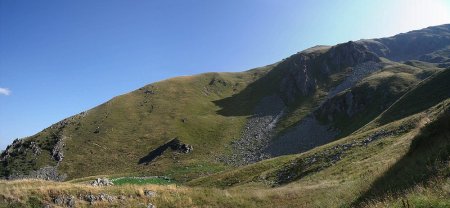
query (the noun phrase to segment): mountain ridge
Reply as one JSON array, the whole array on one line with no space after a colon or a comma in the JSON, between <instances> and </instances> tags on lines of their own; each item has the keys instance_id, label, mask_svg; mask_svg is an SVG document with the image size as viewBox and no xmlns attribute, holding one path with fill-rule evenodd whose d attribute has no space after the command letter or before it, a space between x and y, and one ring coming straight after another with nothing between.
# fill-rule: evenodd
<instances>
[{"instance_id":1,"label":"mountain ridge","mask_svg":"<svg viewBox=\"0 0 450 208\"><path fill-rule=\"evenodd\" d=\"M126 173L152 175L169 175L181 181L186 181L208 174L282 155L300 153L347 136L368 123L415 85L435 73L443 70L450 62L446 52L450 46L450 24L403 33L392 37L367 40L351 41L333 46L318 46L304 50L276 63L242 72L232 73L207 73L191 76L173 78L150 84L126 94L118 96L90 110L65 119L30 137L13 142L1 155L2 176L8 178L34 177L59 180L71 179L104 173L111 174ZM188 154L166 151L147 166L138 164L138 160L177 136L182 143L194 146L194 151ZM410 65L402 62L416 59L430 65L421 65L415 62ZM194 169L186 175L180 168ZM414 50L407 47L424 46ZM87 171L79 173L79 168ZM89 163L90 158L95 162Z\"/></svg>"}]
</instances>

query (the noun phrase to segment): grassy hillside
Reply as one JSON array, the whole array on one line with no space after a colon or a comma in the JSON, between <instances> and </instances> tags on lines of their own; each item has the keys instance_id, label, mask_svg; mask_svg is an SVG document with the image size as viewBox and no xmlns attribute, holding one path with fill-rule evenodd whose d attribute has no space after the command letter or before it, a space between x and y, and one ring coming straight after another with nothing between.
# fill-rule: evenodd
<instances>
[{"instance_id":1,"label":"grassy hillside","mask_svg":"<svg viewBox=\"0 0 450 208\"><path fill-rule=\"evenodd\" d=\"M44 149L38 156L34 156L32 152L16 152L21 157L7 160L6 171L19 173L38 168L45 164L51 165L57 163L51 159L52 147L58 139L64 138L64 158L58 168L60 172L66 173L70 178L104 174L131 173L140 174L164 174L184 180L178 176L189 178L200 175L218 171L224 169L223 164L218 164L214 157L228 151L223 146L239 136L240 130L255 103L265 94L264 87L261 91L256 87L248 89L248 85L266 74L273 66L269 66L241 73L211 73L194 76L174 78L149 85L127 94L119 96L95 108L76 116L67 119L27 139L24 147L32 142L36 142ZM180 154L176 152L167 151L154 163L150 166L138 164L139 160L164 143L175 137L179 138L182 142L194 146L194 152L187 154ZM223 103L223 98L232 96L242 91L246 91L245 100L241 100L238 96L234 102L238 103L242 114L231 116L225 112L227 104L218 105L214 102Z\"/></svg>"},{"instance_id":2,"label":"grassy hillside","mask_svg":"<svg viewBox=\"0 0 450 208\"><path fill-rule=\"evenodd\" d=\"M1 171L6 175L18 178L32 171L42 175L42 168L48 166L55 167L50 171L46 171L46 175L56 175L63 180L103 174L165 175L180 181L184 181L230 168L228 164L219 162L218 158L231 152L231 143L241 137L242 130L248 119L254 115L254 111L263 98L274 95L283 99L289 110L281 120L278 131L282 131L311 111L324 97L327 91L345 78L345 74L354 65L366 60L378 60L374 55L355 43L349 42L328 49L296 54L279 63L239 73L210 73L193 76L179 77L151 84L129 93L114 98L90 110L64 120L31 137L20 141L8 150L6 159L2 160ZM177 137L181 143L193 146L195 150L187 154L169 150L160 153L158 148ZM298 74L300 61L311 67L303 74ZM162 155L148 165L141 162L147 158L154 158L155 151ZM309 77L309 87L304 89L297 83L306 77ZM32 143L36 148L40 151L32 152ZM353 57L348 57L345 53L353 53Z\"/></svg>"},{"instance_id":3,"label":"grassy hillside","mask_svg":"<svg viewBox=\"0 0 450 208\"><path fill-rule=\"evenodd\" d=\"M30 180L20 181L0 181L0 207L40 207L46 204L55 204L59 199L73 196L77 207L89 207L89 195L105 197L105 200L97 199L91 203L97 207L125 206L132 207L145 207L150 203L160 207L211 207L302 207L368 207L385 206L402 207L405 202L414 207L445 207L449 205L448 199L450 195L449 182L446 178L450 172L450 133L446 129L450 129L450 98L423 112L377 128L365 133L352 135L343 139L299 155L284 156L267 160L251 165L194 180L186 186L170 185L117 185L109 187L94 187L78 181L60 183ZM335 154L340 151L340 158L331 162L333 157L326 158ZM147 196L145 190L150 190L157 195ZM380 136L367 143L367 138L373 138L374 133ZM307 163L314 154L317 162ZM396 132L381 134L376 132Z\"/></svg>"},{"instance_id":4,"label":"grassy hillside","mask_svg":"<svg viewBox=\"0 0 450 208\"><path fill-rule=\"evenodd\" d=\"M179 174L178 179L183 174L197 174L219 172L209 176L202 177L180 184L181 181L173 181L181 185L126 184L103 188L86 185L87 181L93 180L97 176L61 183L38 181L0 181L0 207L40 207L45 204L54 204L57 198L74 196L77 207L86 207L90 204L86 195L113 197L110 203L107 199L91 202L97 207L123 206L138 207L145 207L150 203L160 207L184 207L188 206L207 207L302 207L372 207L383 206L402 207L406 203L414 207L445 207L449 205L448 199L450 195L448 176L450 168L449 130L450 110L450 99L448 98L419 112L385 124L376 126L362 132L357 132L341 139L301 154L282 156L231 170L225 167L206 165L180 168L174 165L171 170L170 164L165 164L169 173ZM425 81L431 86L435 86L446 73L442 72ZM170 160L167 156L187 156L183 154L165 154L157 161ZM121 174L105 172L99 174L111 178L120 177ZM157 192L156 196L149 197L144 194L145 189ZM413 95L421 91L420 85L407 93ZM441 88L429 88L431 95ZM158 166L141 166L153 168Z\"/></svg>"},{"instance_id":5,"label":"grassy hillside","mask_svg":"<svg viewBox=\"0 0 450 208\"><path fill-rule=\"evenodd\" d=\"M45 205L69 206L74 202L81 207L93 206L104 207L149 207L150 203L160 207L377 207L381 206L404 207L450 207L450 122L450 70L442 67L447 64L448 50L447 25L387 38L344 43L328 47L315 47L293 55L278 63L238 73L210 73L174 78L151 84L112 99L94 108L63 120L30 137L15 141L0 156L0 176L22 180L12 181L0 181L0 207L41 207ZM117 184L110 187L94 187L87 184L98 177L107 177ZM405 42L417 41L412 45L433 44L424 49L398 45L396 41ZM434 31L442 39L436 43L427 34ZM57 183L44 180L66 181ZM27 178L38 178L42 180L27 180Z\"/></svg>"},{"instance_id":6,"label":"grassy hillside","mask_svg":"<svg viewBox=\"0 0 450 208\"><path fill-rule=\"evenodd\" d=\"M218 187L227 189L259 189L282 193L288 189L292 196L287 203L312 205L310 207L370 206L374 203L389 203L396 204L398 199L405 193L412 195L421 195L422 199L412 202L426 207L435 204L450 203L444 199L450 195L450 191L445 187L449 184L445 178L448 174L450 152L448 148L450 139L449 134L440 130L449 128L450 99L447 100L422 113L385 125L364 133L352 135L337 141L298 155L283 156L237 169L193 180L187 184L194 186ZM439 187L430 187L436 180L442 182ZM372 138L371 142L367 139Z\"/></svg>"},{"instance_id":7,"label":"grassy hillside","mask_svg":"<svg viewBox=\"0 0 450 208\"><path fill-rule=\"evenodd\" d=\"M298 190L307 187L315 187L308 190L314 194L298 200L304 203L320 206L334 207L345 206L367 206L388 205L396 207L402 207L404 203L409 203L413 206L424 207L434 206L439 207L447 207L450 203L449 199L448 178L450 167L450 134L448 130L450 126L450 96L438 96L442 90L443 80L448 80L446 70L433 76L418 86L412 89L398 102L392 106L410 103L401 100L410 97L424 94L437 95L435 99L422 100L415 97L408 98L412 102L417 100L415 108L421 110L416 113L405 116L404 111L392 111L390 115L401 119L381 125L371 127L363 131L359 131L337 141L298 155L290 155L275 158L237 169L193 180L187 184L194 186L229 188L249 187L266 189L272 187L284 190ZM406 109L404 105L396 108ZM448 93L448 88L443 91Z\"/></svg>"},{"instance_id":8,"label":"grassy hillside","mask_svg":"<svg viewBox=\"0 0 450 208\"><path fill-rule=\"evenodd\" d=\"M431 77L417 87L414 87L397 102L392 105L388 112L393 108L408 109L406 105L410 105L410 102L419 101L415 103L415 108L421 110L413 114L405 116L404 111L391 111L389 116L400 118L396 120L382 125L374 126L363 131L358 131L346 137L339 140L316 148L312 150L299 155L290 155L276 158L264 161L238 169L191 181L190 184L199 185L209 185L223 187L223 184L237 184L226 180L248 182L250 177L254 182L263 179L270 179L264 183L271 184L276 184L277 181L270 178L268 172L277 170L285 164L291 164L297 161L296 165L289 167L292 171L299 167L299 170L286 172L294 172L301 171L297 175L303 177L307 175L308 171L321 166L327 168L336 164L329 165L330 160L324 160L324 157L339 158L339 160L333 159L339 163L342 156L347 154L346 150L361 149L361 153L369 156L373 153L382 155L381 150L385 148L396 148L391 145L381 143L378 150L376 147L373 152L369 151L368 147L373 145L372 142L381 142L376 140L393 137L397 139L417 134L419 128L433 120L438 120L433 123L445 123L443 124L434 124L427 128L437 132L443 135L447 135L445 128L448 110L447 111L450 96L440 93L444 91L448 93L449 89L444 89L435 86L446 86L443 82L449 79L449 70L444 70ZM425 93L431 95L436 95L434 99L423 100L417 98ZM401 148L396 150L395 154L402 154ZM310 164L305 166L305 160L309 160ZM315 155L314 160L316 162L311 162L312 155ZM425 131L420 133L426 137ZM350 174L338 174L347 176ZM297 180L291 176L291 180ZM380 76L375 73L375 77ZM336 156L336 152L341 152L337 155ZM391 155L385 155L387 158ZM239 177L241 174L243 178ZM313 173L318 171L312 171Z\"/></svg>"},{"instance_id":9,"label":"grassy hillside","mask_svg":"<svg viewBox=\"0 0 450 208\"><path fill-rule=\"evenodd\" d=\"M148 85L130 93L119 96L95 108L64 120L27 139L22 141L21 148L14 148L13 156L18 156L1 162L0 170L5 175L26 173L31 170L36 171L45 166L56 166L59 172L66 174L68 179L99 175L165 175L180 181L185 181L231 168L226 164L218 162L217 158L230 152L229 144L241 136L241 130L249 117L253 115L253 109L264 96L280 93L278 86L290 69L271 65L241 73L211 73L193 76L175 78ZM325 103L323 108L330 110L326 103L338 103L344 100L348 92L354 93L355 102L362 102L363 106L350 117L343 111L322 111L321 118L324 123L330 122L341 131L341 136L348 135L374 118L414 85L439 69L413 63L407 65L387 62L382 70L367 77L354 87L339 94ZM333 73L329 78L320 82L312 95L299 97L296 101L290 104L275 131L280 133L296 124L305 116L311 113L320 102L324 100L328 91L343 81L351 71L347 69ZM193 146L195 151L185 154L174 151L166 151L149 165L138 163L150 153L176 136L182 142ZM52 148L61 140L63 144L62 151L64 155L62 162L55 161ZM34 153L31 147L34 142L42 149L39 154Z\"/></svg>"},{"instance_id":10,"label":"grassy hillside","mask_svg":"<svg viewBox=\"0 0 450 208\"><path fill-rule=\"evenodd\" d=\"M406 94L393 105L384 112L378 117L374 123L381 125L407 116L424 110L450 97L450 86L447 81L450 80L450 71L448 69L436 74L420 83L417 87Z\"/></svg>"}]
</instances>

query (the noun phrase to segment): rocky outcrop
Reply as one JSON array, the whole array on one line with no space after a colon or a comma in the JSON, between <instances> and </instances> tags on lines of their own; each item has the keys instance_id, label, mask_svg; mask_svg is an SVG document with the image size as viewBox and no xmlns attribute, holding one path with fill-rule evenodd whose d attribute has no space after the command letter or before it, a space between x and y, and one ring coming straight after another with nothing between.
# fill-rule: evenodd
<instances>
[{"instance_id":1,"label":"rocky outcrop","mask_svg":"<svg viewBox=\"0 0 450 208\"><path fill-rule=\"evenodd\" d=\"M47 180L58 181L63 181L67 178L67 174L62 174L58 172L57 167L53 166L46 166L46 167L39 168L41 169L31 171L25 174L18 173L14 173L8 176L7 178L8 180L23 179L30 179L28 178L37 179Z\"/></svg>"},{"instance_id":2,"label":"rocky outcrop","mask_svg":"<svg viewBox=\"0 0 450 208\"><path fill-rule=\"evenodd\" d=\"M81 201L87 202L91 205L93 205L97 202L103 202L114 203L119 199L123 200L127 197L121 196L118 197L104 193L96 194L88 193L86 194L80 194L76 197L72 195L58 194L51 194L51 196L53 204L58 206L65 207L76 207L77 202L78 200L78 204ZM51 207L50 203L49 205L48 203L47 207Z\"/></svg>"},{"instance_id":3,"label":"rocky outcrop","mask_svg":"<svg viewBox=\"0 0 450 208\"><path fill-rule=\"evenodd\" d=\"M112 183L109 179L105 178L97 178L97 179L91 182L90 184L93 186L110 186L114 185L113 182Z\"/></svg>"},{"instance_id":4,"label":"rocky outcrop","mask_svg":"<svg viewBox=\"0 0 450 208\"><path fill-rule=\"evenodd\" d=\"M71 195L54 195L53 197L52 195L52 200L55 205L62 206L71 207L75 207L76 203L75 197Z\"/></svg>"},{"instance_id":5,"label":"rocky outcrop","mask_svg":"<svg viewBox=\"0 0 450 208\"><path fill-rule=\"evenodd\" d=\"M56 123L34 136L21 139L17 139L10 145L7 148L0 156L1 165L5 168L2 172L3 177L9 179L37 178L39 179L61 181L65 179L66 175L57 171L58 167L64 158L65 139L67 139L64 134L64 129L69 125L75 125L79 124L81 118L87 115L86 111ZM19 166L9 167L12 163L12 160L19 160L32 166L23 167ZM46 158L44 159L41 157L47 157L52 161L42 165L37 161L41 160L50 161ZM39 134L46 135L39 139Z\"/></svg>"},{"instance_id":6,"label":"rocky outcrop","mask_svg":"<svg viewBox=\"0 0 450 208\"><path fill-rule=\"evenodd\" d=\"M353 67L352 67L350 72L342 82L338 85L334 87L329 91L327 95L327 99L329 99L335 96L339 93L356 85L359 81L373 73L383 68L384 64L377 62L373 61L369 61L357 65Z\"/></svg>"},{"instance_id":7,"label":"rocky outcrop","mask_svg":"<svg viewBox=\"0 0 450 208\"><path fill-rule=\"evenodd\" d=\"M330 73L343 68L348 67L350 71L346 78L338 85L333 88L329 91L326 99L308 115L302 119L299 123L290 129L273 138L269 145L268 144L264 151L266 155L275 156L298 153L306 151L313 148L327 143L333 141L340 131L331 127L330 125L322 124L316 118L316 111L320 111L323 108L328 109L327 101L343 91L356 85L360 80L374 72L380 70L383 66L378 58L372 53L367 51L364 46L353 42L350 42L333 47L321 57L315 58L321 61L322 64L316 66L315 70L321 71L323 73ZM351 107L345 108L350 115L358 111L359 103L355 102L352 94L349 94L344 98L346 105Z\"/></svg>"},{"instance_id":8,"label":"rocky outcrop","mask_svg":"<svg viewBox=\"0 0 450 208\"><path fill-rule=\"evenodd\" d=\"M139 87L139 91L140 91L147 95L152 95L156 94L157 89L158 90L156 86L152 85L147 85L147 86L140 88Z\"/></svg>"},{"instance_id":9,"label":"rocky outcrop","mask_svg":"<svg viewBox=\"0 0 450 208\"><path fill-rule=\"evenodd\" d=\"M175 151L178 151L184 153L189 153L193 151L193 146L191 145L182 143L178 138L174 138L176 139L171 140L168 144L171 149Z\"/></svg>"},{"instance_id":10,"label":"rocky outcrop","mask_svg":"<svg viewBox=\"0 0 450 208\"><path fill-rule=\"evenodd\" d=\"M329 96L331 97L344 90L353 86L364 77L375 71L379 70L382 66L378 57L361 44L352 41L329 48L323 48L323 50L309 50L293 55L276 66L273 70L281 73L279 93L275 95L264 97L255 109L255 113L249 118L240 138L232 143L233 154L229 157L221 157L218 159L234 165L243 165L259 161L274 156L303 152L312 148L332 141L339 132L327 125L323 125L318 122L314 114L308 115L295 126L281 135L273 135L273 130L284 111L286 107L292 104L299 98L313 95L316 91L319 79L326 80L331 74L345 70L350 71L347 78L339 85L330 90ZM259 108L268 108L262 111Z\"/></svg>"},{"instance_id":11,"label":"rocky outcrop","mask_svg":"<svg viewBox=\"0 0 450 208\"><path fill-rule=\"evenodd\" d=\"M1 153L0 156L0 161L5 161L10 158L18 155L23 154L29 150L36 156L40 155L42 150L41 149L35 142L24 140L26 139L15 139L12 144L7 146L6 150Z\"/></svg>"},{"instance_id":12,"label":"rocky outcrop","mask_svg":"<svg viewBox=\"0 0 450 208\"><path fill-rule=\"evenodd\" d=\"M110 195L105 193L101 193L97 195L89 193L84 196L79 197L84 201L89 202L90 205L92 205L97 201L106 201L110 203L113 203L118 197Z\"/></svg>"},{"instance_id":13,"label":"rocky outcrop","mask_svg":"<svg viewBox=\"0 0 450 208\"><path fill-rule=\"evenodd\" d=\"M279 68L287 68L287 72L281 81L280 88L280 93L284 99L286 103L291 103L295 101L297 97L303 96L307 96L311 95L315 92L317 85L317 80L313 75L311 69L313 66L313 57L309 54L302 54L302 53L288 59L279 65L276 70L279 70Z\"/></svg>"},{"instance_id":14,"label":"rocky outcrop","mask_svg":"<svg viewBox=\"0 0 450 208\"><path fill-rule=\"evenodd\" d=\"M349 42L337 45L331 48L324 55L325 60L321 63L323 63L320 71L327 72L329 71L324 69L333 67L334 71L343 69L347 67L352 67L369 61L374 62L379 62L380 60L377 55L370 51L363 45L353 41L349 41Z\"/></svg>"},{"instance_id":15,"label":"rocky outcrop","mask_svg":"<svg viewBox=\"0 0 450 208\"><path fill-rule=\"evenodd\" d=\"M317 110L315 112L316 117L325 118L329 122L334 122L335 118L341 115L344 115L349 118L358 113L362 112L367 109L371 102L374 98L374 91L369 88L366 93L361 94L361 93L351 91L347 91L343 94L327 101Z\"/></svg>"},{"instance_id":16,"label":"rocky outcrop","mask_svg":"<svg viewBox=\"0 0 450 208\"><path fill-rule=\"evenodd\" d=\"M57 136L57 141L55 145L52 150L52 158L59 163L60 162L63 160L64 156L63 149L65 146L64 139L66 138L63 136L59 136L58 138Z\"/></svg>"},{"instance_id":17,"label":"rocky outcrop","mask_svg":"<svg viewBox=\"0 0 450 208\"><path fill-rule=\"evenodd\" d=\"M84 192L80 192L74 195L64 194L58 193L54 193L50 192L51 203L44 206L45 207L54 207L51 205L55 205L58 207L77 207L77 203L78 204L86 206L86 202L91 206L100 206L96 203L102 203L101 207L106 205L104 204L110 204L105 206L117 207L120 203L122 208L124 204L127 204L127 200L134 200L137 198L143 196L137 195L131 195L127 196L121 195L115 195L104 193L99 193L97 194L89 192L88 193ZM156 192L149 190L144 190L144 196L148 198L156 196ZM145 207L151 207L155 208L157 207L149 202Z\"/></svg>"},{"instance_id":18,"label":"rocky outcrop","mask_svg":"<svg viewBox=\"0 0 450 208\"><path fill-rule=\"evenodd\" d=\"M279 70L284 72L284 73L280 86L280 93L286 104L292 103L301 96L308 96L313 94L316 90L319 79L325 79L331 74L346 69L347 67L366 66L365 63L370 63L373 65L380 62L380 60L377 55L370 51L362 44L351 41L346 43L340 44L333 47L322 53L311 53L301 52L290 57L278 65L274 70ZM355 70L359 72L363 70Z\"/></svg>"},{"instance_id":19,"label":"rocky outcrop","mask_svg":"<svg viewBox=\"0 0 450 208\"><path fill-rule=\"evenodd\" d=\"M31 163L33 165L35 164L35 160L40 156L43 150L37 143L27 140L22 139L20 140L15 140L12 145L8 146L8 148L1 154L0 160L5 167L7 166L9 161L17 156L22 155L29 155L30 158L32 158ZM66 178L66 174L61 174L57 171L57 167L53 166L46 166L33 170L25 171L18 169L11 170L1 174L5 174L3 177L10 180L19 179L33 178L47 180L62 181Z\"/></svg>"}]
</instances>

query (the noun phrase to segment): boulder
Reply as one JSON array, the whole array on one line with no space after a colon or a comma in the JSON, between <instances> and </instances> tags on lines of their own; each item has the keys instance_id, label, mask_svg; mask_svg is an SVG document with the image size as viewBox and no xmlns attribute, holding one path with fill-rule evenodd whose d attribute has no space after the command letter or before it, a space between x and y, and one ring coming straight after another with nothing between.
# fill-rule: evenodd
<instances>
[{"instance_id":1,"label":"boulder","mask_svg":"<svg viewBox=\"0 0 450 208\"><path fill-rule=\"evenodd\" d=\"M97 197L94 195L90 193L85 196L84 197L85 201L89 202L91 205L97 200Z\"/></svg>"},{"instance_id":2,"label":"boulder","mask_svg":"<svg viewBox=\"0 0 450 208\"><path fill-rule=\"evenodd\" d=\"M53 203L59 206L75 207L75 198L74 196L70 196L58 195L53 197Z\"/></svg>"},{"instance_id":3,"label":"boulder","mask_svg":"<svg viewBox=\"0 0 450 208\"><path fill-rule=\"evenodd\" d=\"M98 134L100 131L100 127L97 127L94 131L93 133Z\"/></svg>"},{"instance_id":4,"label":"boulder","mask_svg":"<svg viewBox=\"0 0 450 208\"><path fill-rule=\"evenodd\" d=\"M156 196L156 192L149 190L144 190L144 195L148 197L151 197Z\"/></svg>"},{"instance_id":5,"label":"boulder","mask_svg":"<svg viewBox=\"0 0 450 208\"><path fill-rule=\"evenodd\" d=\"M193 146L188 144L181 143L181 141L177 138L176 138L169 142L169 145L172 150L175 150L184 153L189 153L193 151Z\"/></svg>"},{"instance_id":6,"label":"boulder","mask_svg":"<svg viewBox=\"0 0 450 208\"><path fill-rule=\"evenodd\" d=\"M98 178L90 183L92 184L90 185L95 186L110 186L114 185L109 179L105 178Z\"/></svg>"}]
</instances>

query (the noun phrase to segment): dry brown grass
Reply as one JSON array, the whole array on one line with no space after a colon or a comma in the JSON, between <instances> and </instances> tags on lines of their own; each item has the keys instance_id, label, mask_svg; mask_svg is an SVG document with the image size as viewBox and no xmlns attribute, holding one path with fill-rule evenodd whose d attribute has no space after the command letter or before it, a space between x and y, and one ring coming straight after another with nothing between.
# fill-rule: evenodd
<instances>
[{"instance_id":1,"label":"dry brown grass","mask_svg":"<svg viewBox=\"0 0 450 208\"><path fill-rule=\"evenodd\" d=\"M20 205L29 206L29 201L31 197L36 197L44 204L52 204L54 196L73 196L78 197L90 193L96 195L103 193L115 196L125 196L126 200L116 200L112 203L104 202L94 202L93 207L109 207L113 206L126 207L145 207L149 202L159 207L314 207L326 204L333 204L336 197L327 200L318 204L317 200L324 199L323 197L331 194L333 190L340 189L345 186L336 181L321 181L320 183L299 185L295 186L287 186L275 188L269 188L254 184L228 189L188 187L173 185L162 186L158 185L131 185L104 187L93 187L85 184L62 182L54 182L38 180L19 180L15 181L0 181L0 202L5 203L9 202L14 206ZM157 196L149 198L144 195L144 190L151 190L156 192ZM86 207L90 205L87 202L77 198L77 207ZM5 205L0 207L7 207L6 203Z\"/></svg>"}]
</instances>

